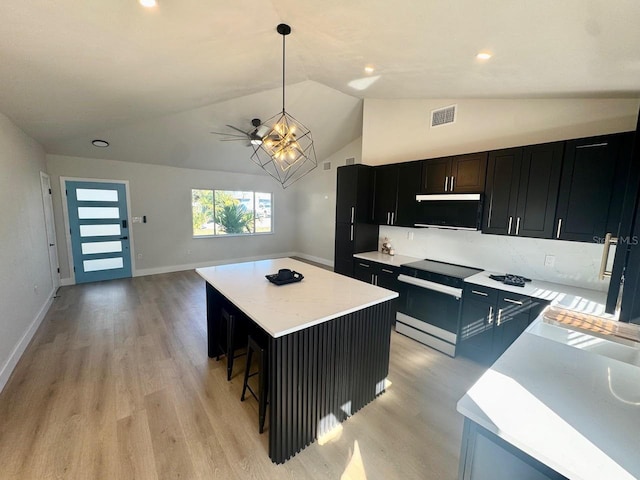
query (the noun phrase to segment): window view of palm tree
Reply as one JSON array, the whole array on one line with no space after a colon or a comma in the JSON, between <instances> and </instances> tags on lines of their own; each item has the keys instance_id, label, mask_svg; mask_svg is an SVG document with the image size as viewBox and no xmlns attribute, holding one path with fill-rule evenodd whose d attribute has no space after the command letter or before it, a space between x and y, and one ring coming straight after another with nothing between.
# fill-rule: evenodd
<instances>
[{"instance_id":1,"label":"window view of palm tree","mask_svg":"<svg viewBox=\"0 0 640 480\"><path fill-rule=\"evenodd\" d=\"M239 235L261 233L270 233L272 229L271 193L236 191L229 191L201 189L192 189L192 214L193 236L202 236Z\"/></svg>"}]
</instances>

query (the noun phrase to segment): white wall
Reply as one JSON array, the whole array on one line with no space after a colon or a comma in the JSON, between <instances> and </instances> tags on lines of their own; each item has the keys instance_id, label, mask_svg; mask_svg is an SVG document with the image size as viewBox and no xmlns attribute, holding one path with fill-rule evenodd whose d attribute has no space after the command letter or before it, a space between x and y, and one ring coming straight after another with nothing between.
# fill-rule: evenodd
<instances>
[{"instance_id":1,"label":"white wall","mask_svg":"<svg viewBox=\"0 0 640 480\"><path fill-rule=\"evenodd\" d=\"M42 147L19 129L4 115L0 113L0 203L2 207L0 221L0 326L0 391L4 385L47 310L54 292L50 274L40 181L40 171L45 171L45 156Z\"/></svg>"},{"instance_id":2,"label":"white wall","mask_svg":"<svg viewBox=\"0 0 640 480\"><path fill-rule=\"evenodd\" d=\"M346 159L354 158L356 163L361 163L362 148L360 137L328 158L320 161L317 168L294 185L296 193L296 248L302 257L332 266L334 255L336 191L337 168L346 164ZM325 171L323 165L329 161L330 169Z\"/></svg>"},{"instance_id":3,"label":"white wall","mask_svg":"<svg viewBox=\"0 0 640 480\"><path fill-rule=\"evenodd\" d=\"M640 99L545 99L517 100L485 99L387 100L365 99L364 106L362 152L363 164L375 165L466 153L610 133L634 130ZM433 128L429 127L431 110L457 103L457 118L454 124Z\"/></svg>"},{"instance_id":4,"label":"white wall","mask_svg":"<svg viewBox=\"0 0 640 480\"><path fill-rule=\"evenodd\" d=\"M132 224L130 229L134 255L132 259L136 275L173 271L213 264L285 255L292 252L295 245L294 192L283 189L275 180L265 175L252 175L161 166L136 163L52 155L47 155L47 168L51 178L54 201L54 212L58 238L60 267L63 280L70 278L62 202L59 177L69 177L120 180L129 180L131 204L129 208L131 216L147 216L147 224ZM191 188L206 188L236 190L251 190L273 193L273 221L274 233L270 235L205 238L193 238L191 214Z\"/></svg>"},{"instance_id":5,"label":"white wall","mask_svg":"<svg viewBox=\"0 0 640 480\"><path fill-rule=\"evenodd\" d=\"M598 244L526 238L519 238L496 235L488 235L477 232L437 229L419 229L382 226L380 230L380 238L389 237L397 253L420 258L425 258L479 268L500 273L512 273L535 279L592 289L605 291L608 286L608 280L602 281L597 279L604 246ZM555 256L555 267L544 267L545 255ZM408 232L413 233L413 240L408 239ZM613 247L609 258L613 260Z\"/></svg>"}]
</instances>

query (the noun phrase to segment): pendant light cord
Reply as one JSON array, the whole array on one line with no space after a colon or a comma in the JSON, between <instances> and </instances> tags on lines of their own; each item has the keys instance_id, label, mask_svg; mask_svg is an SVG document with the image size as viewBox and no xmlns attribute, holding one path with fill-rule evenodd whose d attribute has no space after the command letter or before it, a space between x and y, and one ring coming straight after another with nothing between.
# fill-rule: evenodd
<instances>
[{"instance_id":1,"label":"pendant light cord","mask_svg":"<svg viewBox=\"0 0 640 480\"><path fill-rule=\"evenodd\" d=\"M283 72L282 76L283 80L283 84L282 91L283 91L282 98L283 98L282 103L282 111L284 114L285 110L285 45L286 35L282 34L283 40Z\"/></svg>"}]
</instances>

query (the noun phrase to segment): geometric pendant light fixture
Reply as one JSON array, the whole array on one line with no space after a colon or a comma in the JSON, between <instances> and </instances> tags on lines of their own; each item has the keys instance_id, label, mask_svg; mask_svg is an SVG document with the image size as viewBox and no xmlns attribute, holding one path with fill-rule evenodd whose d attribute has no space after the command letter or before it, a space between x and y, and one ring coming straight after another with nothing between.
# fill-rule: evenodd
<instances>
[{"instance_id":1,"label":"geometric pendant light fixture","mask_svg":"<svg viewBox=\"0 0 640 480\"><path fill-rule=\"evenodd\" d=\"M278 24L277 31L282 37L283 66L282 85L282 111L261 124L269 128L268 133L262 137L262 141L252 145L254 150L251 159L262 168L271 176L280 182L284 189L307 174L317 167L317 161L311 132L301 123L285 111L285 37L291 33L291 26L284 24Z\"/></svg>"}]
</instances>

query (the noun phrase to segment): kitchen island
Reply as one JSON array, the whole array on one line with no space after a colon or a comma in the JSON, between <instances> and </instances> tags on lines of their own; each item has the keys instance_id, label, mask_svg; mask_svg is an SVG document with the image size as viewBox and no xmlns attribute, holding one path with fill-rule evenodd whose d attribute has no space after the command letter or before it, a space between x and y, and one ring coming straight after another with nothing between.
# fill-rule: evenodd
<instances>
[{"instance_id":1,"label":"kitchen island","mask_svg":"<svg viewBox=\"0 0 640 480\"><path fill-rule=\"evenodd\" d=\"M458 403L457 410L465 416L459 478L467 480L486 479L498 480L515 478L546 479L640 479L640 347L640 343L591 335L582 331L549 323L543 315L539 316L478 381Z\"/></svg>"},{"instance_id":2,"label":"kitchen island","mask_svg":"<svg viewBox=\"0 0 640 480\"><path fill-rule=\"evenodd\" d=\"M217 336L221 306L232 304L244 321L251 322L265 332L268 339L269 439L269 457L276 463L282 463L360 409L384 391L386 377L388 373L391 324L396 314L396 293L289 258L276 259L200 268L195 271L206 280L208 356L212 358L222 353ZM286 268L302 273L305 277L301 282L278 286L269 282L264 276Z\"/></svg>"}]
</instances>

